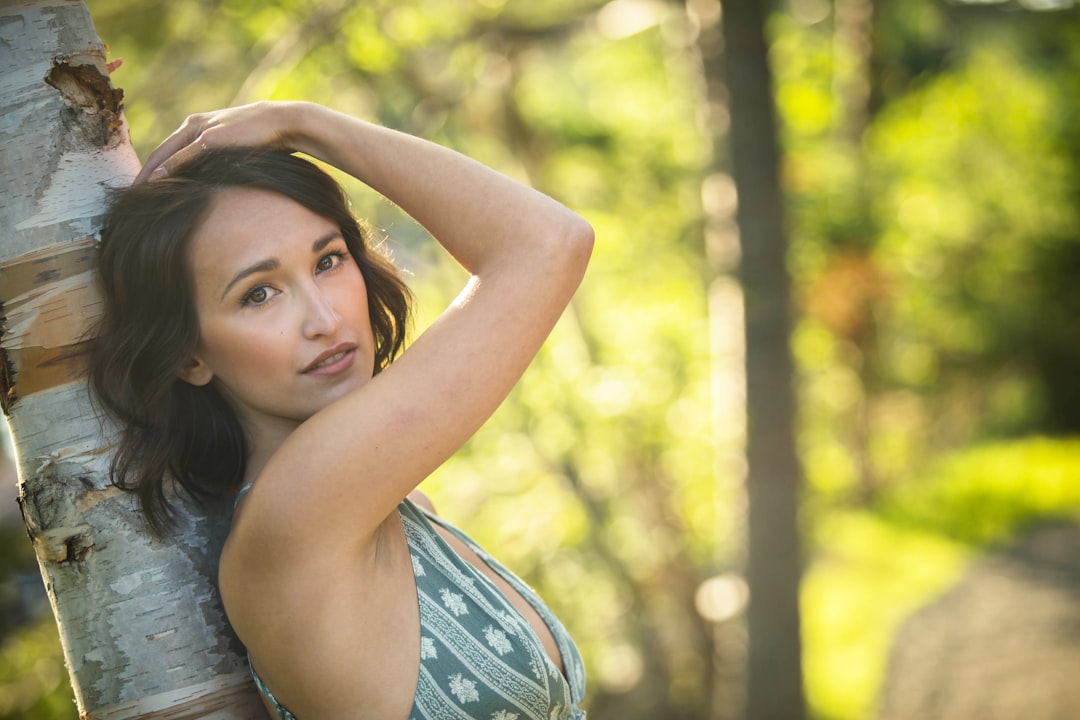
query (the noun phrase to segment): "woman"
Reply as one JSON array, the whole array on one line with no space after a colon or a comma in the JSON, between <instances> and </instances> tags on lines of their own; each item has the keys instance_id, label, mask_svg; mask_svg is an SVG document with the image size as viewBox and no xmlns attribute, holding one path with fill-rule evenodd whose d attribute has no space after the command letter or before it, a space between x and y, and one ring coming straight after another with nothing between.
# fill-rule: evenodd
<instances>
[{"instance_id":1,"label":"woman","mask_svg":"<svg viewBox=\"0 0 1080 720\"><path fill-rule=\"evenodd\" d=\"M103 235L99 262L106 308L90 369L97 397L122 422L123 438L113 466L116 482L137 492L154 527L168 526L171 491L165 472L196 498L239 491L236 512L221 556L219 584L227 615L244 645L267 707L276 718L320 719L580 718L584 683L578 652L564 629L532 591L434 513L415 487L465 442L503 400L544 340L580 282L593 244L590 226L560 204L445 148L308 103L261 103L191 117L152 153L135 184L115 198ZM472 276L458 298L399 358L408 300L391 267L367 247L336 186L294 150L344 170L390 199L421 223Z\"/></svg>"}]
</instances>

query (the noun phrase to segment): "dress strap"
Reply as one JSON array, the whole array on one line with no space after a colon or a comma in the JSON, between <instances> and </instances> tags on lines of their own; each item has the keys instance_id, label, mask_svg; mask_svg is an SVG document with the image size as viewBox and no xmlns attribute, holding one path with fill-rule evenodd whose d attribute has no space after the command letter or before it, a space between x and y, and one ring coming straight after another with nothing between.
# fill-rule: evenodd
<instances>
[{"instance_id":1,"label":"dress strap","mask_svg":"<svg viewBox=\"0 0 1080 720\"><path fill-rule=\"evenodd\" d=\"M280 704L258 674L255 669L249 658L248 664L252 678L261 694L268 699L275 709L278 720L296 720L294 715ZM234 504L234 508L252 488L253 483L249 482L244 484L238 491Z\"/></svg>"},{"instance_id":2,"label":"dress strap","mask_svg":"<svg viewBox=\"0 0 1080 720\"><path fill-rule=\"evenodd\" d=\"M280 704L259 676L255 670L249 659L248 663L252 677L261 693L268 699L275 709L277 716L279 720L296 720L295 716Z\"/></svg>"},{"instance_id":3,"label":"dress strap","mask_svg":"<svg viewBox=\"0 0 1080 720\"><path fill-rule=\"evenodd\" d=\"M234 503L234 508L238 505L241 500L251 489L253 485L252 481L243 485L239 490L236 496Z\"/></svg>"}]
</instances>

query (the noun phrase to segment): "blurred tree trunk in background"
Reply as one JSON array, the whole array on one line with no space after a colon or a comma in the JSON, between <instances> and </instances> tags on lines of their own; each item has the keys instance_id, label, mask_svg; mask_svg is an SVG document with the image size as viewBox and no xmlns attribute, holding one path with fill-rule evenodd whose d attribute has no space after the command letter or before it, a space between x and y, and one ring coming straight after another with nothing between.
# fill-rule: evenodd
<instances>
[{"instance_id":1,"label":"blurred tree trunk in background","mask_svg":"<svg viewBox=\"0 0 1080 720\"><path fill-rule=\"evenodd\" d=\"M745 498L745 346L743 294L736 277L739 259L739 240L736 219L737 199L727 151L730 114L723 69L724 61L720 0L687 0L685 6L689 28L696 28L696 48L699 61L699 101L712 155L701 185L705 254L708 269L707 286L709 326L709 367L713 441L717 454L713 482L739 484L737 497ZM713 652L707 716L713 720L743 720L745 707L746 656L745 587L741 578L745 563L744 538L739 538L722 562L734 571L707 581L715 587L738 591L741 601L716 610L706 605L697 609L712 621ZM726 511L741 531L745 531L744 503L736 503Z\"/></svg>"},{"instance_id":2,"label":"blurred tree trunk in background","mask_svg":"<svg viewBox=\"0 0 1080 720\"><path fill-rule=\"evenodd\" d=\"M791 320L787 248L779 174L779 152L772 84L764 26L768 4L755 0L722 0L723 53L705 54L723 61L706 62L706 75L714 81L719 73L725 81L730 117L728 143L738 204L737 217L740 239L740 277L744 292L746 355L748 541L747 546L747 578L751 596L747 616L749 645L746 672L746 717L750 720L800 720L806 716L802 679L799 600L801 564L798 525L799 469L794 436L795 406L792 353L790 348Z\"/></svg>"},{"instance_id":3,"label":"blurred tree trunk in background","mask_svg":"<svg viewBox=\"0 0 1080 720\"><path fill-rule=\"evenodd\" d=\"M134 502L108 483L109 442L88 401L80 359L80 340L99 309L92 278L93 254L108 185L128 183L139 167L121 115L122 92L111 88L102 47L83 2L44 0L0 7L0 63L3 146L0 162L0 308L0 396L19 454L21 507L57 620L79 712L92 718L264 718L235 638L228 629L214 586L218 553L228 525L228 510L192 518L166 543L149 537Z\"/></svg>"},{"instance_id":4,"label":"blurred tree trunk in background","mask_svg":"<svg viewBox=\"0 0 1080 720\"><path fill-rule=\"evenodd\" d=\"M872 73L874 0L834 0L833 54L837 66L834 70L833 91L839 105L843 110L843 118L836 128L845 141L858 147L871 118L871 79Z\"/></svg>"}]
</instances>

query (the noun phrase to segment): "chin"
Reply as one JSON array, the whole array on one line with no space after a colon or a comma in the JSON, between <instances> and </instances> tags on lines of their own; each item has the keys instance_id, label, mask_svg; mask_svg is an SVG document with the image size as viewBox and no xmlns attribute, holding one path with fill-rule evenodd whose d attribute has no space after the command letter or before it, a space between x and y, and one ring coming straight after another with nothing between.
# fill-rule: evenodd
<instances>
[{"instance_id":1,"label":"chin","mask_svg":"<svg viewBox=\"0 0 1080 720\"><path fill-rule=\"evenodd\" d=\"M369 377L358 377L342 383L333 389L327 401L323 406L328 405L350 394L367 384L370 379Z\"/></svg>"}]
</instances>

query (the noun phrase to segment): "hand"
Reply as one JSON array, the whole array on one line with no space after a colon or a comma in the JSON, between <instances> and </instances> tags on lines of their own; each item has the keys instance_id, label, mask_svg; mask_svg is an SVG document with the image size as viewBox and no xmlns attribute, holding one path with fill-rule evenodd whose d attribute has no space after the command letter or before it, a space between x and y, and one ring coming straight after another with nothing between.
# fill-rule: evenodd
<instances>
[{"instance_id":1,"label":"hand","mask_svg":"<svg viewBox=\"0 0 1080 720\"><path fill-rule=\"evenodd\" d=\"M259 102L252 104L188 116L178 129L163 141L148 157L145 165L134 180L135 184L168 174L170 170L207 149L231 146L242 147L267 147L294 150L295 116L302 104L294 102Z\"/></svg>"}]
</instances>

